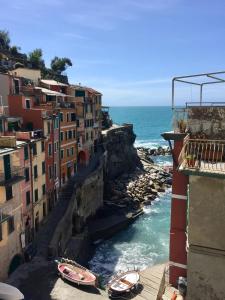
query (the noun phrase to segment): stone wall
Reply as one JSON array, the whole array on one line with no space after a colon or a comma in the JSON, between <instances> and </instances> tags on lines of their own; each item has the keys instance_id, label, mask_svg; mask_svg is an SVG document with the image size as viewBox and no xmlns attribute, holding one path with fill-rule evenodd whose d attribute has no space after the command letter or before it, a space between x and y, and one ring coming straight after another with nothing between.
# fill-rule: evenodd
<instances>
[{"instance_id":1,"label":"stone wall","mask_svg":"<svg viewBox=\"0 0 225 300\"><path fill-rule=\"evenodd\" d=\"M124 124L121 126L114 125L110 129L103 131L103 142L107 155L105 171L107 179L113 179L124 173L128 173L134 170L137 166L141 166L140 160L137 154L137 150L133 145L135 141L136 136L133 131L133 124Z\"/></svg>"},{"instance_id":2,"label":"stone wall","mask_svg":"<svg viewBox=\"0 0 225 300\"><path fill-rule=\"evenodd\" d=\"M197 106L199 107L194 107L188 108L187 112L188 114L187 127L188 131L193 135L191 136L199 135L205 138L220 139L224 139L225 137L225 107L221 106L213 107L214 106L207 107L201 106Z\"/></svg>"},{"instance_id":3,"label":"stone wall","mask_svg":"<svg viewBox=\"0 0 225 300\"><path fill-rule=\"evenodd\" d=\"M225 219L225 204L224 206L225 184L224 179L214 178L199 176L190 176L189 181L189 206L188 229L188 240L189 244L188 259L188 299L202 299L207 300L216 299L225 299L225 292L224 288L225 284L225 241L224 237Z\"/></svg>"},{"instance_id":4,"label":"stone wall","mask_svg":"<svg viewBox=\"0 0 225 300\"><path fill-rule=\"evenodd\" d=\"M103 158L101 158L98 166L94 172L90 173L90 175L85 179L83 183L78 186L74 186L74 192L66 212L63 217L58 224L56 228L52 239L49 246L49 256L58 256L62 255L67 246L69 239L70 241L71 236L82 231L85 225L86 219L91 216L95 214L98 209L103 205L103 168L104 164L103 162Z\"/></svg>"},{"instance_id":5,"label":"stone wall","mask_svg":"<svg viewBox=\"0 0 225 300\"><path fill-rule=\"evenodd\" d=\"M73 234L80 233L83 229L86 223L87 218L94 215L99 208L103 205L103 193L104 187L103 172L103 168L104 164L102 160L98 168L87 177L82 186L77 189L76 194L76 208L73 214Z\"/></svg>"}]
</instances>

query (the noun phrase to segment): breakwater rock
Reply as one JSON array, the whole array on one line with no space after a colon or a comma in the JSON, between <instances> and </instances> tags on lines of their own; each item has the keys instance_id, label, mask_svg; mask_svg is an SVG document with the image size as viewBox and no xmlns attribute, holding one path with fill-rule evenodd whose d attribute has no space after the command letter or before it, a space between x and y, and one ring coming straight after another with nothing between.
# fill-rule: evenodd
<instances>
[{"instance_id":1,"label":"breakwater rock","mask_svg":"<svg viewBox=\"0 0 225 300\"><path fill-rule=\"evenodd\" d=\"M137 147L137 152L140 158L144 160L146 160L153 163L153 161L151 157L154 156L163 155L163 156L167 155L171 155L171 151L169 147L161 147L161 146L157 148L149 148L141 147Z\"/></svg>"},{"instance_id":2,"label":"breakwater rock","mask_svg":"<svg viewBox=\"0 0 225 300\"><path fill-rule=\"evenodd\" d=\"M143 169L138 168L133 172L129 174L124 174L116 179L108 182L107 187L107 191L105 194L105 198L104 202L108 205L117 206L123 208L130 208L136 209L145 205L149 205L160 193L165 192L166 189L171 186L172 182L172 174L164 170L160 167L156 165L150 164L145 164Z\"/></svg>"},{"instance_id":3,"label":"breakwater rock","mask_svg":"<svg viewBox=\"0 0 225 300\"><path fill-rule=\"evenodd\" d=\"M133 145L135 141L136 136L133 131L133 124L124 124L120 126L115 124L109 129L102 132L103 136L103 140L104 148L106 152L105 175L106 180L114 179L124 173L129 173L135 170L137 166L141 167L140 159L137 153L137 149Z\"/></svg>"}]
</instances>

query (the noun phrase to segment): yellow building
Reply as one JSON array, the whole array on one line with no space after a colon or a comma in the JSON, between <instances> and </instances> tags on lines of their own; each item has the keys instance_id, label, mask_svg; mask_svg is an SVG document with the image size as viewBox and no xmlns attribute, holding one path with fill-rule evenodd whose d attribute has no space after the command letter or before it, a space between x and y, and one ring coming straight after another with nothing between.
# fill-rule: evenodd
<instances>
[{"instance_id":1,"label":"yellow building","mask_svg":"<svg viewBox=\"0 0 225 300\"><path fill-rule=\"evenodd\" d=\"M32 179L33 203L33 215L34 229L37 233L40 224L48 213L47 201L46 196L46 173L45 150L45 140L40 138L41 139L34 139L30 141L31 161L32 171L31 175L33 180Z\"/></svg>"},{"instance_id":2,"label":"yellow building","mask_svg":"<svg viewBox=\"0 0 225 300\"><path fill-rule=\"evenodd\" d=\"M20 159L23 157L23 148L24 142L16 141L15 137L1 137L0 140L0 267L0 281L5 280L10 273L22 262L22 250L24 243L23 244L22 226L23 228L22 219L22 197L21 184L24 180L24 160Z\"/></svg>"}]
</instances>

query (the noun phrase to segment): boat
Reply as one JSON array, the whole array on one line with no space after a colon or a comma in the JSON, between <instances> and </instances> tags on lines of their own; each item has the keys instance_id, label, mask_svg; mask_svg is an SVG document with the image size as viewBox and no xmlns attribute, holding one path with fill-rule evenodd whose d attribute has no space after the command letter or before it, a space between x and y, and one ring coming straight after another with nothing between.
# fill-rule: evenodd
<instances>
[{"instance_id":1,"label":"boat","mask_svg":"<svg viewBox=\"0 0 225 300\"><path fill-rule=\"evenodd\" d=\"M90 271L84 267L80 265L74 261L66 259L61 259L60 261L56 261L58 265L57 267L58 269L59 274L62 278L67 280L73 283L80 285L92 286L96 286L97 279L95 275Z\"/></svg>"},{"instance_id":2,"label":"boat","mask_svg":"<svg viewBox=\"0 0 225 300\"><path fill-rule=\"evenodd\" d=\"M113 277L108 284L108 292L110 296L122 294L126 292L131 292L137 285L139 281L140 277L139 272L135 270L132 270L121 273L120 273Z\"/></svg>"},{"instance_id":3,"label":"boat","mask_svg":"<svg viewBox=\"0 0 225 300\"><path fill-rule=\"evenodd\" d=\"M20 300L24 299L24 295L16 288L8 284L2 283L0 281L0 299L5 300Z\"/></svg>"}]
</instances>

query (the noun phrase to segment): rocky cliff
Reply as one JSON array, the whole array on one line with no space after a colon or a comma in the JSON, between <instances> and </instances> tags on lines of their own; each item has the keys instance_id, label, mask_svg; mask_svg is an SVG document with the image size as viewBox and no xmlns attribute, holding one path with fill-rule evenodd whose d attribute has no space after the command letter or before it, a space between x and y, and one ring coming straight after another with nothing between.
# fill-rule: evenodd
<instances>
[{"instance_id":1,"label":"rocky cliff","mask_svg":"<svg viewBox=\"0 0 225 300\"><path fill-rule=\"evenodd\" d=\"M103 131L103 142L106 152L105 175L107 180L116 178L117 177L124 173L128 173L133 171L137 166L141 166L140 160L137 154L137 150L135 149L133 145L135 141L136 136L133 131L133 124L123 124L122 126L114 125L108 130Z\"/></svg>"}]
</instances>

